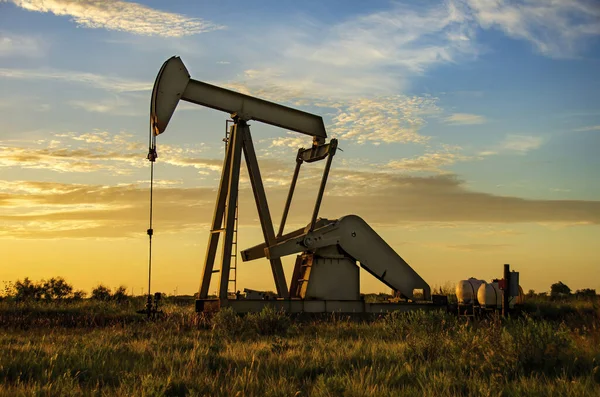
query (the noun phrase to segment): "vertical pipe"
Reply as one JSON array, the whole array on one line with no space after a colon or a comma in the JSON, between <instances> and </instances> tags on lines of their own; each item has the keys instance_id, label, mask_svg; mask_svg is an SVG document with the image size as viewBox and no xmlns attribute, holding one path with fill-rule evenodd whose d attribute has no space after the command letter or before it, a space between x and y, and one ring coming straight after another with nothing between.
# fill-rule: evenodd
<instances>
[{"instance_id":1,"label":"vertical pipe","mask_svg":"<svg viewBox=\"0 0 600 397\"><path fill-rule=\"evenodd\" d=\"M505 284L504 282L503 299L503 315L504 317L508 317L509 306L510 284L510 265L505 263L504 268L504 278Z\"/></svg>"},{"instance_id":2,"label":"vertical pipe","mask_svg":"<svg viewBox=\"0 0 600 397\"><path fill-rule=\"evenodd\" d=\"M301 153L303 149L299 149L296 160L296 165L288 194L285 205L277 237L278 238L282 236L289 211L291 204L292 199L296 184L299 174L300 167L303 161L301 157Z\"/></svg>"}]
</instances>

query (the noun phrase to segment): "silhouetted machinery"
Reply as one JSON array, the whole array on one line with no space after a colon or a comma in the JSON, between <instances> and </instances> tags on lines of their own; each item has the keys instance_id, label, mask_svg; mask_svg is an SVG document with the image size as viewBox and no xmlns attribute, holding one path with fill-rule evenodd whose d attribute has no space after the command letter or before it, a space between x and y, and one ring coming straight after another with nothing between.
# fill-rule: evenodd
<instances>
[{"instance_id":1,"label":"silhouetted machinery","mask_svg":"<svg viewBox=\"0 0 600 397\"><path fill-rule=\"evenodd\" d=\"M318 215L332 161L337 149L337 139L326 142L327 136L322 117L191 79L180 57L171 57L163 65L155 81L151 102L151 149L152 161L156 158L155 137L164 132L179 101L182 100L229 113L233 121L229 134L212 224L208 240L198 299L196 305L197 311L212 311L229 305L239 312L260 311L266 304L291 312L339 312L350 313L373 312L427 308L446 303L442 297L432 298L429 285L363 220L355 215L347 215L337 219L321 219ZM270 262L277 293L276 299L232 299L228 294L242 152L245 159L265 242L242 251L241 256L244 262L266 257ZM275 232L248 123L253 120L312 136L312 147L299 149L296 155L296 165L277 235ZM284 229L302 163L326 160L325 166L311 218L306 227L284 234ZM359 284L359 265L397 293L407 302L368 303L361 299ZM286 281L281 258L298 253L289 287ZM212 275L219 272L218 297L210 299L208 295ZM223 240L219 268L215 268L218 243L222 235ZM422 301L414 301L415 290L422 291Z\"/></svg>"}]
</instances>

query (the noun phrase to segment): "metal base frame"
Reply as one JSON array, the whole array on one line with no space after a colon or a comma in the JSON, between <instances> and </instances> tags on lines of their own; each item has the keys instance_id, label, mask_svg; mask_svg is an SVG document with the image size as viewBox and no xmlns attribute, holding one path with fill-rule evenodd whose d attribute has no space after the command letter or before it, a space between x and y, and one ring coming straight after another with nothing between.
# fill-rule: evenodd
<instances>
[{"instance_id":1,"label":"metal base frame","mask_svg":"<svg viewBox=\"0 0 600 397\"><path fill-rule=\"evenodd\" d=\"M276 310L280 310L290 314L301 313L328 313L351 314L371 313L372 314L394 312L406 312L416 310L438 310L447 308L447 304L437 304L430 302L421 302L407 303L403 302L393 303L369 303L362 300L292 300L288 299L266 300L256 300L242 299L238 300L198 299L196 302L196 312L210 313L219 311L222 307L231 307L237 314L261 312L266 307L270 307Z\"/></svg>"}]
</instances>

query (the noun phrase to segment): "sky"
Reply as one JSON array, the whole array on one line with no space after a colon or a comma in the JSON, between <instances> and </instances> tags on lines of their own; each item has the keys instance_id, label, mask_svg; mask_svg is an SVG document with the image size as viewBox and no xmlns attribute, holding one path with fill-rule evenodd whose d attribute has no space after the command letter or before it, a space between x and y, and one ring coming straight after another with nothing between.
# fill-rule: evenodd
<instances>
[{"instance_id":1,"label":"sky","mask_svg":"<svg viewBox=\"0 0 600 397\"><path fill-rule=\"evenodd\" d=\"M151 87L164 60L179 55L193 78L323 116L329 138L340 140L319 216L332 220L353 213L365 219L432 287L451 286L468 276L488 280L502 277L503 263L518 271L523 290L547 291L559 279L574 289L600 288L600 155L600 4L595 0L302 1L266 0L248 6L245 1L198 1L0 0L0 229L0 282L61 276L85 291L101 282L113 288L123 284L138 294L147 289L150 163L146 161ZM158 136L155 170L152 290L192 294L198 289L223 156L226 113L181 102L164 134ZM311 145L309 137L253 121L251 128L276 229L294 167L296 148ZM324 163L303 165L286 231L308 224ZM261 243L261 232L245 167L240 182L239 248ZM275 290L267 260L239 263L238 288ZM362 292L386 292L388 287L361 271ZM285 258L284 267L289 282L294 258Z\"/></svg>"}]
</instances>

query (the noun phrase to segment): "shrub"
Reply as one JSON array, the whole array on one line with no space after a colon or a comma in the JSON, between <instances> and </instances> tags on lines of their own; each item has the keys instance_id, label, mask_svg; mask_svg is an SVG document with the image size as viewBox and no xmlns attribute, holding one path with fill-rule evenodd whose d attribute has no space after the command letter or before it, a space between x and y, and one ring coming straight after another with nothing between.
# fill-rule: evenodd
<instances>
[{"instance_id":1,"label":"shrub","mask_svg":"<svg viewBox=\"0 0 600 397\"><path fill-rule=\"evenodd\" d=\"M45 300L57 300L64 299L70 296L73 291L73 287L64 280L65 279L61 277L53 278L43 282L42 287Z\"/></svg>"},{"instance_id":2,"label":"shrub","mask_svg":"<svg viewBox=\"0 0 600 397\"><path fill-rule=\"evenodd\" d=\"M39 283L33 282L26 277L23 281L17 280L14 285L15 297L16 301L22 301L37 300L41 299L44 295L44 290L43 285Z\"/></svg>"},{"instance_id":3,"label":"shrub","mask_svg":"<svg viewBox=\"0 0 600 397\"><path fill-rule=\"evenodd\" d=\"M125 286L119 286L112 295L112 299L120 303L124 302L128 299L127 290Z\"/></svg>"},{"instance_id":4,"label":"shrub","mask_svg":"<svg viewBox=\"0 0 600 397\"><path fill-rule=\"evenodd\" d=\"M562 323L558 327L546 321L536 321L530 318L509 323L505 330L504 341L505 344L512 347L517 358L517 362L524 373L528 375L533 372L541 372L554 375L563 368L571 364L574 359L573 354L573 340L570 335L567 327Z\"/></svg>"},{"instance_id":5,"label":"shrub","mask_svg":"<svg viewBox=\"0 0 600 397\"><path fill-rule=\"evenodd\" d=\"M96 300L105 301L109 301L111 297L111 293L110 288L107 287L101 284L100 284L92 290L91 298Z\"/></svg>"},{"instance_id":6,"label":"shrub","mask_svg":"<svg viewBox=\"0 0 600 397\"><path fill-rule=\"evenodd\" d=\"M285 335L290 327L291 325L291 318L283 311L278 311L269 306L265 306L260 313L249 313L247 319L259 335Z\"/></svg>"},{"instance_id":7,"label":"shrub","mask_svg":"<svg viewBox=\"0 0 600 397\"><path fill-rule=\"evenodd\" d=\"M230 337L242 334L247 326L242 318L230 307L226 307L219 310L214 316L212 320L212 331L221 335Z\"/></svg>"}]
</instances>

